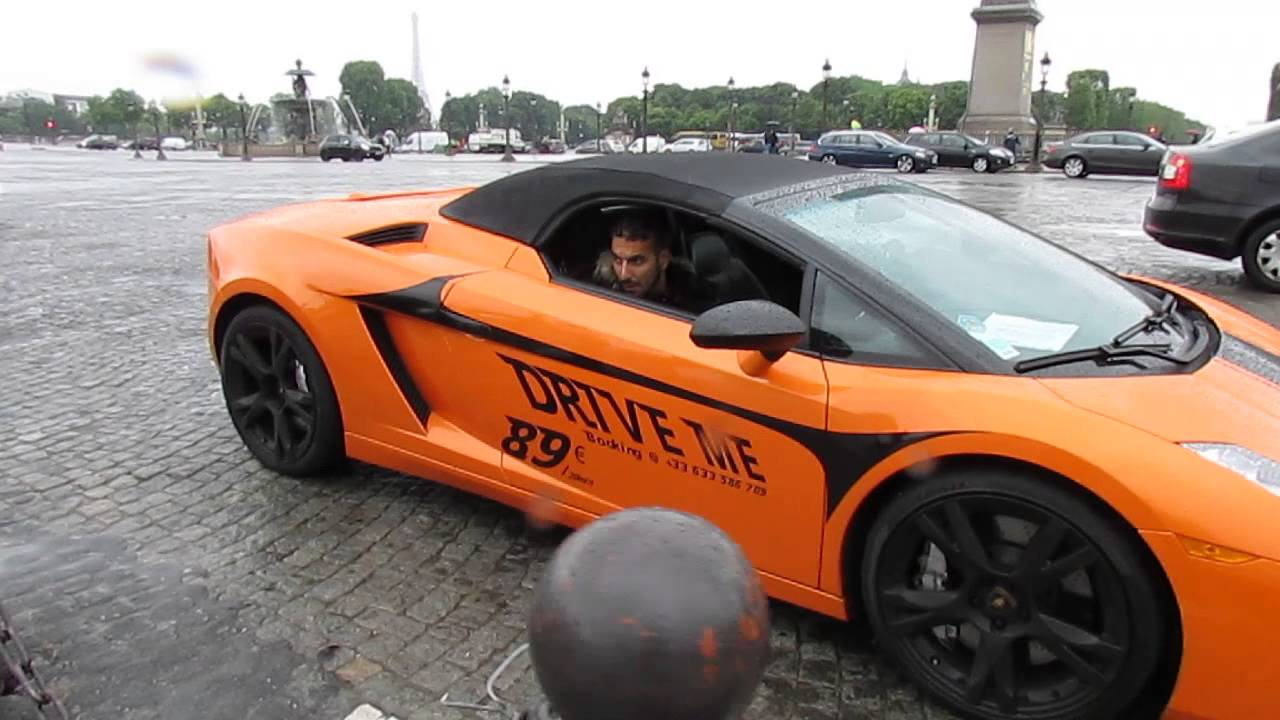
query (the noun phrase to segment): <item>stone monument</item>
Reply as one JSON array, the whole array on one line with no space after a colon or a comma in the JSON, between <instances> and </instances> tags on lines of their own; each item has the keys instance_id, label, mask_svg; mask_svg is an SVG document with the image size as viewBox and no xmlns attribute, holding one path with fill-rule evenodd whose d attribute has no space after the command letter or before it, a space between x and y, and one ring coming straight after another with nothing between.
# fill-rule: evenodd
<instances>
[{"instance_id":1,"label":"stone monument","mask_svg":"<svg viewBox=\"0 0 1280 720\"><path fill-rule=\"evenodd\" d=\"M971 12L977 27L967 109L960 121L960 129L971 134L1001 136L1011 127L1019 134L1033 134L1036 126L1032 105L1035 44L1035 29L1043 17L1034 0L981 0L980 6Z\"/></svg>"},{"instance_id":2,"label":"stone monument","mask_svg":"<svg viewBox=\"0 0 1280 720\"><path fill-rule=\"evenodd\" d=\"M1267 121L1280 119L1280 63L1277 63L1273 68L1271 75L1270 91L1268 108L1268 112L1266 117Z\"/></svg>"}]
</instances>

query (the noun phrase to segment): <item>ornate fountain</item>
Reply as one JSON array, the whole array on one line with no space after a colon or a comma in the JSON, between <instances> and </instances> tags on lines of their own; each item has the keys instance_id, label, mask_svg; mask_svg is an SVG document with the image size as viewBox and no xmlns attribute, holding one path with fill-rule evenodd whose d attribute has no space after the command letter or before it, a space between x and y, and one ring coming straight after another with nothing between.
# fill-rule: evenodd
<instances>
[{"instance_id":1,"label":"ornate fountain","mask_svg":"<svg viewBox=\"0 0 1280 720\"><path fill-rule=\"evenodd\" d=\"M252 157L316 156L321 141L328 135L356 131L364 132L359 117L349 99L345 97L346 109L335 97L312 98L306 78L314 76L314 72L303 68L300 58L285 75L291 77L291 93L280 93L272 97L268 103L259 103L249 111L247 120L248 150ZM225 143L221 154L228 157L239 156L242 150L242 143Z\"/></svg>"}]
</instances>

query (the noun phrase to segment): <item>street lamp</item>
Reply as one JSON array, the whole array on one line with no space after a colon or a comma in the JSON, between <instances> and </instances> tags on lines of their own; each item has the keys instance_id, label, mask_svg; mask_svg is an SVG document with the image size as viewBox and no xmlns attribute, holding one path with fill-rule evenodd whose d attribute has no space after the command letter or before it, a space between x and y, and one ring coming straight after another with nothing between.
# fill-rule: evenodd
<instances>
[{"instance_id":1,"label":"street lamp","mask_svg":"<svg viewBox=\"0 0 1280 720\"><path fill-rule=\"evenodd\" d=\"M602 109L601 104L598 100L595 106L597 117L597 152L604 153L604 148L602 136Z\"/></svg>"},{"instance_id":2,"label":"street lamp","mask_svg":"<svg viewBox=\"0 0 1280 720\"><path fill-rule=\"evenodd\" d=\"M798 90L793 90L791 94L791 111L788 131L791 142L791 151L794 155L796 137L795 134L795 121L799 94Z\"/></svg>"},{"instance_id":3,"label":"street lamp","mask_svg":"<svg viewBox=\"0 0 1280 720\"><path fill-rule=\"evenodd\" d=\"M832 67L828 58L822 67L823 81L823 104L822 119L824 130L830 127L828 117L828 92L829 82L831 75Z\"/></svg>"},{"instance_id":4,"label":"street lamp","mask_svg":"<svg viewBox=\"0 0 1280 720\"><path fill-rule=\"evenodd\" d=\"M247 161L251 160L249 154L247 136L247 121L245 109L245 99L243 93L238 94L238 106L241 124L242 148L241 161Z\"/></svg>"},{"instance_id":5,"label":"street lamp","mask_svg":"<svg viewBox=\"0 0 1280 720\"><path fill-rule=\"evenodd\" d=\"M1050 55L1046 52L1040 62L1041 70L1041 81L1039 110L1036 114L1036 133L1034 141L1033 156L1027 170L1033 172L1042 171L1041 162L1042 130L1044 122L1044 108L1047 79L1051 63Z\"/></svg>"},{"instance_id":6,"label":"street lamp","mask_svg":"<svg viewBox=\"0 0 1280 720\"><path fill-rule=\"evenodd\" d=\"M157 160L168 160L163 150L163 147L159 123L159 111L158 107L153 106L152 111L152 118L157 140Z\"/></svg>"},{"instance_id":7,"label":"street lamp","mask_svg":"<svg viewBox=\"0 0 1280 720\"><path fill-rule=\"evenodd\" d=\"M505 134L505 149L502 161L507 162L513 162L515 159L512 153L510 137L510 125L509 102L511 94L510 83L509 77L504 74L502 89L504 107L503 116L506 127Z\"/></svg>"},{"instance_id":8,"label":"street lamp","mask_svg":"<svg viewBox=\"0 0 1280 720\"><path fill-rule=\"evenodd\" d=\"M642 153L647 153L647 110L648 94L650 74L646 66L642 73L643 92L642 101L642 119L641 124L642 146Z\"/></svg>"},{"instance_id":9,"label":"street lamp","mask_svg":"<svg viewBox=\"0 0 1280 720\"><path fill-rule=\"evenodd\" d=\"M728 148L730 152L734 151L735 146L736 113L737 105L735 90L735 79L731 76L727 83L730 96L730 110L729 125L728 129L729 133Z\"/></svg>"},{"instance_id":10,"label":"street lamp","mask_svg":"<svg viewBox=\"0 0 1280 720\"><path fill-rule=\"evenodd\" d=\"M931 131L936 129L935 125L936 121L936 116L937 98L936 94L931 94L929 102L929 114L927 124L927 129Z\"/></svg>"}]
</instances>

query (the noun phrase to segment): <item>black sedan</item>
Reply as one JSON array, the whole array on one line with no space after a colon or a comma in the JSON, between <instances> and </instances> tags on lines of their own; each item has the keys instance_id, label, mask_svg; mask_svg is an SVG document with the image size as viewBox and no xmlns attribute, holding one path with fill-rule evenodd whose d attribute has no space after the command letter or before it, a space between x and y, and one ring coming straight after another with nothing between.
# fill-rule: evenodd
<instances>
[{"instance_id":1,"label":"black sedan","mask_svg":"<svg viewBox=\"0 0 1280 720\"><path fill-rule=\"evenodd\" d=\"M1280 119L1206 143L1174 147L1165 154L1155 190L1144 211L1144 230L1159 243L1169 247L1228 260L1240 257L1246 277L1260 289L1280 293Z\"/></svg>"},{"instance_id":2,"label":"black sedan","mask_svg":"<svg viewBox=\"0 0 1280 720\"><path fill-rule=\"evenodd\" d=\"M1156 176L1167 145L1139 132L1110 130L1086 133L1068 138L1065 142L1049 145L1042 163L1048 168L1061 169L1068 178L1083 178L1091 174Z\"/></svg>"},{"instance_id":3,"label":"black sedan","mask_svg":"<svg viewBox=\"0 0 1280 720\"><path fill-rule=\"evenodd\" d=\"M930 150L937 154L937 166L942 167L965 167L980 173L993 173L1014 165L1014 154L1004 147L993 146L966 134L954 131L937 132L911 133L903 140L905 144Z\"/></svg>"},{"instance_id":4,"label":"black sedan","mask_svg":"<svg viewBox=\"0 0 1280 720\"><path fill-rule=\"evenodd\" d=\"M810 151L808 159L836 165L860 168L895 167L901 173L922 173L937 165L937 154L933 151L908 145L883 132L859 130L829 132L820 137L816 145Z\"/></svg>"},{"instance_id":5,"label":"black sedan","mask_svg":"<svg viewBox=\"0 0 1280 720\"><path fill-rule=\"evenodd\" d=\"M327 162L332 159L338 158L344 161L361 161L367 158L377 161L381 161L385 155L385 149L382 145L357 134L337 134L326 137L319 146L319 155L322 160Z\"/></svg>"}]
</instances>

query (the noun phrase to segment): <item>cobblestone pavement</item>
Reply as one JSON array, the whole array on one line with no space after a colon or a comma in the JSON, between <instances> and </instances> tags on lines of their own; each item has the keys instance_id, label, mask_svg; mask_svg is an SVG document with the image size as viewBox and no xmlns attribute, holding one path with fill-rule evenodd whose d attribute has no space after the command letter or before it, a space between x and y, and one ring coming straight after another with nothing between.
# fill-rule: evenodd
<instances>
[{"instance_id":1,"label":"cobblestone pavement","mask_svg":"<svg viewBox=\"0 0 1280 720\"><path fill-rule=\"evenodd\" d=\"M514 511L441 486L360 465L336 477L302 482L266 473L247 456L226 417L205 339L204 232L217 223L289 201L353 191L478 183L523 168L469 158L395 157L386 162L353 164L288 161L235 162L175 152L167 163L129 159L131 154L6 146L0 161L0 509L0 596L38 655L38 664L72 711L91 718L342 718L366 701L400 718L493 717L443 707L438 699L481 700L488 675L523 641L531 588L564 532L537 533ZM1276 301L1242 287L1238 266L1165 250L1143 237L1139 223L1150 180L1066 180L1060 176L936 172L918 179L1039 231L1111 267L1140 271L1208 290L1277 323ZM852 628L782 604L773 605L773 661L749 718L947 718L894 673ZM532 671L522 658L504 675L498 692L520 704L533 698Z\"/></svg>"}]
</instances>

